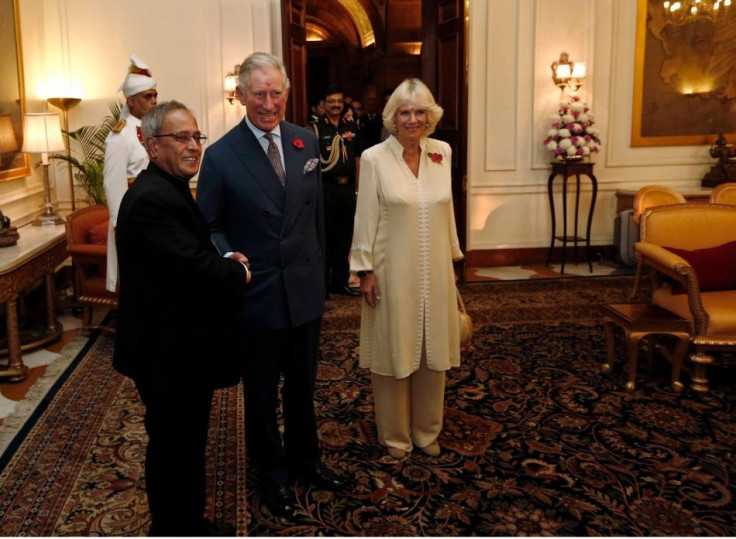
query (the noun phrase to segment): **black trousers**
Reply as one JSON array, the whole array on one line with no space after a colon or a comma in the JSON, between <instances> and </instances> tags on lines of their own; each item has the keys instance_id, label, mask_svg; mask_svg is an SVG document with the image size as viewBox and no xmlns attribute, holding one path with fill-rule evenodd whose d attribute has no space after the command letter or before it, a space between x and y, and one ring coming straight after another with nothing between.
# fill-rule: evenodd
<instances>
[{"instance_id":1,"label":"black trousers","mask_svg":"<svg viewBox=\"0 0 736 539\"><path fill-rule=\"evenodd\" d=\"M213 390L199 388L186 391L168 392L152 391L137 383L137 387L145 407L145 427L149 438L145 462L145 480L152 523L149 536L177 536L200 535L206 497L205 455Z\"/></svg>"},{"instance_id":2,"label":"black trousers","mask_svg":"<svg viewBox=\"0 0 736 539\"><path fill-rule=\"evenodd\" d=\"M349 274L349 264L348 257L351 249L356 205L355 186L354 180L343 185L339 185L324 180L323 187L326 251L326 282L328 289L348 286Z\"/></svg>"},{"instance_id":3,"label":"black trousers","mask_svg":"<svg viewBox=\"0 0 736 539\"><path fill-rule=\"evenodd\" d=\"M259 470L263 481L283 486L288 482L290 470L294 471L314 468L321 462L314 409L314 390L316 378L321 322L320 318L298 327L273 330L249 330L241 331L242 344L245 355L242 360L246 421L246 436L247 452L252 464ZM282 394L283 398L284 439L282 443L278 428L277 419L279 384L283 376Z\"/></svg>"}]
</instances>

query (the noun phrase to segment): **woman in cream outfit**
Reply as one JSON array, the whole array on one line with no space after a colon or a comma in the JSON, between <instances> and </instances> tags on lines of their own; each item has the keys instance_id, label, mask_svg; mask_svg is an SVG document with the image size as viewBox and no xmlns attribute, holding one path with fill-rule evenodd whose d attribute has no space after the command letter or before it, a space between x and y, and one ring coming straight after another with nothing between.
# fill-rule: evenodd
<instances>
[{"instance_id":1,"label":"woman in cream outfit","mask_svg":"<svg viewBox=\"0 0 736 539\"><path fill-rule=\"evenodd\" d=\"M383 111L384 125L391 135L383 142L364 151L361 157L360 176L350 270L359 276L363 299L360 341L360 366L371 370L379 441L393 458L403 458L416 446L430 456L439 456L440 448L437 439L442 427L445 380L445 371L460 364L458 316L453 260L463 259L457 236L451 193L451 149L447 143L429 137L444 113L426 86L419 79L407 79L396 88Z\"/></svg>"}]
</instances>

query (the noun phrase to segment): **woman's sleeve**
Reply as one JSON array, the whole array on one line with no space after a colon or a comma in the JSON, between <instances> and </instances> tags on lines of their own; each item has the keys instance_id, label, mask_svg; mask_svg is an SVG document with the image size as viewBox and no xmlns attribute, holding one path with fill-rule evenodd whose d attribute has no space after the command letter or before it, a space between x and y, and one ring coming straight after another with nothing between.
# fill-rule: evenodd
<instances>
[{"instance_id":1,"label":"woman's sleeve","mask_svg":"<svg viewBox=\"0 0 736 539\"><path fill-rule=\"evenodd\" d=\"M380 211L377 169L374 160L376 153L371 151L363 154L360 163L360 184L354 221L354 229L350 267L350 271L355 272L365 270L373 270L373 251L377 230Z\"/></svg>"},{"instance_id":2,"label":"woman's sleeve","mask_svg":"<svg viewBox=\"0 0 736 539\"><path fill-rule=\"evenodd\" d=\"M457 233L456 222L454 212L454 205L452 199L452 179L450 173L449 186L451 194L449 207L450 219L450 225L448 229L450 247L453 261L457 261L463 259L464 255L461 250ZM452 151L449 144L445 144L443 149L445 154L444 158L448 164L452 163Z\"/></svg>"}]
</instances>

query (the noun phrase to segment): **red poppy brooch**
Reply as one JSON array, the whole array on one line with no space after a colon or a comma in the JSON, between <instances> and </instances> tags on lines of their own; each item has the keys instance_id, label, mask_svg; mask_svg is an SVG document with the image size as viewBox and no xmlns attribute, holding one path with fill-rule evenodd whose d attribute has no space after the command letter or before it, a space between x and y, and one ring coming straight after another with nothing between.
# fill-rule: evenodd
<instances>
[{"instance_id":1,"label":"red poppy brooch","mask_svg":"<svg viewBox=\"0 0 736 539\"><path fill-rule=\"evenodd\" d=\"M442 163L443 158L442 154L429 152L428 155L432 162L438 163Z\"/></svg>"},{"instance_id":2,"label":"red poppy brooch","mask_svg":"<svg viewBox=\"0 0 736 539\"><path fill-rule=\"evenodd\" d=\"M349 141L353 140L354 139L356 135L351 131L346 131L341 135Z\"/></svg>"},{"instance_id":3,"label":"red poppy brooch","mask_svg":"<svg viewBox=\"0 0 736 539\"><path fill-rule=\"evenodd\" d=\"M298 138L293 140L293 145L298 149L302 149L304 148L304 144L302 140Z\"/></svg>"}]
</instances>

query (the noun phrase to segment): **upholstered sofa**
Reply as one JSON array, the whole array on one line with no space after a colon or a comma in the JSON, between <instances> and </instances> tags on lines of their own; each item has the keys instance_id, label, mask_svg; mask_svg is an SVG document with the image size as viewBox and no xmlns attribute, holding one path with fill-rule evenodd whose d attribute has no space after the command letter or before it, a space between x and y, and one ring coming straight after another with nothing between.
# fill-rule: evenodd
<instances>
[{"instance_id":1,"label":"upholstered sofa","mask_svg":"<svg viewBox=\"0 0 736 539\"><path fill-rule=\"evenodd\" d=\"M635 244L635 252L649 271L652 282L652 303L692 322L690 362L692 389L703 392L708 390L707 367L717 361L733 361L732 351L736 350L736 205L690 203L655 207L645 211L641 219L640 241Z\"/></svg>"}]
</instances>

